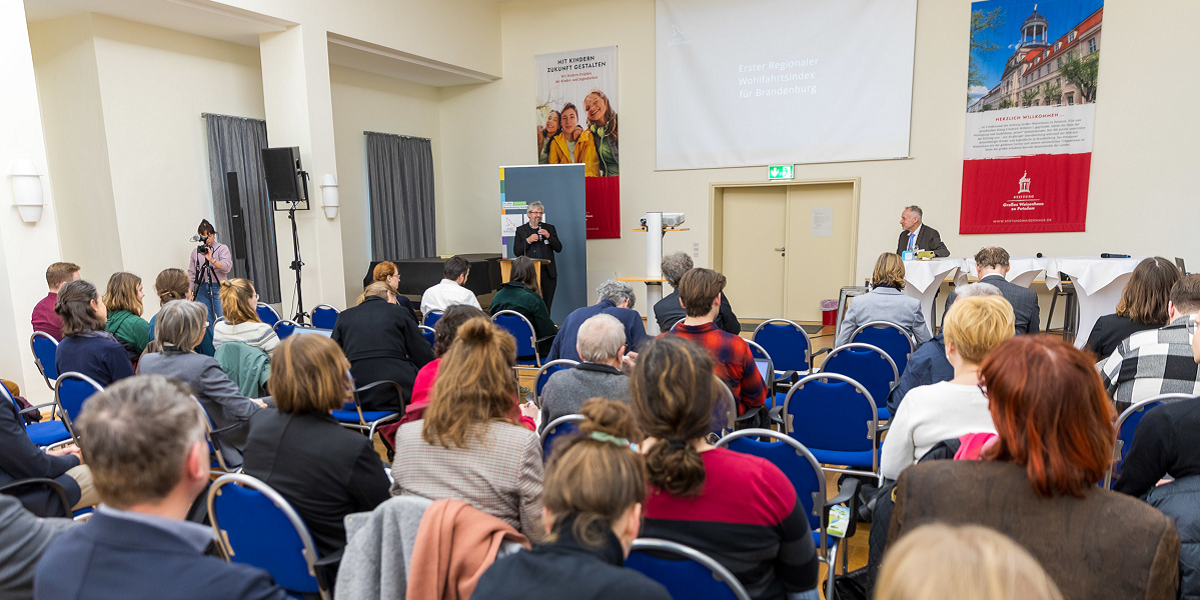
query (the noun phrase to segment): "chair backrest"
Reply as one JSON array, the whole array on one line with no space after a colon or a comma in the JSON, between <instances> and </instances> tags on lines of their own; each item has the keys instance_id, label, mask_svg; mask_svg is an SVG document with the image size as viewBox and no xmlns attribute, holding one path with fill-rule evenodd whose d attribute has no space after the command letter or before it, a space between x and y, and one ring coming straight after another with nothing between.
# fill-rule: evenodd
<instances>
[{"instance_id":1,"label":"chair backrest","mask_svg":"<svg viewBox=\"0 0 1200 600\"><path fill-rule=\"evenodd\" d=\"M61 374L55 385L55 401L66 425L73 438L78 442L78 438L73 430L73 422L78 416L85 401L94 394L102 390L102 386L88 376L73 371Z\"/></svg>"},{"instance_id":2,"label":"chair backrest","mask_svg":"<svg viewBox=\"0 0 1200 600\"><path fill-rule=\"evenodd\" d=\"M274 324L273 328L278 338L281 340L285 339L293 333L298 325L293 321L285 319L281 319Z\"/></svg>"},{"instance_id":3,"label":"chair backrest","mask_svg":"<svg viewBox=\"0 0 1200 600\"><path fill-rule=\"evenodd\" d=\"M391 386L399 398L401 403L399 413L403 413L407 407L407 403L404 399L402 387L399 383L391 380L380 380L354 389L352 395L352 400L344 403L343 410L353 411L357 411L360 425L367 426L371 423L366 420L363 414L360 397L360 393L379 387ZM353 375L348 373L348 377L353 381ZM391 415L393 411L385 411Z\"/></svg>"},{"instance_id":4,"label":"chair backrest","mask_svg":"<svg viewBox=\"0 0 1200 600\"><path fill-rule=\"evenodd\" d=\"M201 403L193 395L191 398L202 414L204 418L205 436L209 446L210 451L216 459L216 463L215 468L224 473L233 473L239 471L240 465L230 465L224 455L219 437L213 433L216 428L211 418Z\"/></svg>"},{"instance_id":5,"label":"chair backrest","mask_svg":"<svg viewBox=\"0 0 1200 600\"><path fill-rule=\"evenodd\" d=\"M429 326L420 325L419 329L423 337L429 344L431 349L435 347L436 341L435 330Z\"/></svg>"},{"instance_id":6,"label":"chair backrest","mask_svg":"<svg viewBox=\"0 0 1200 600\"><path fill-rule=\"evenodd\" d=\"M841 374L853 379L865 387L880 408L887 406L887 399L893 387L898 383L900 374L896 365L888 354L880 348L865 343L849 343L836 348L827 356L820 372Z\"/></svg>"},{"instance_id":7,"label":"chair backrest","mask_svg":"<svg viewBox=\"0 0 1200 600\"><path fill-rule=\"evenodd\" d=\"M546 424L540 435L544 461L548 461L552 453L555 444L558 438L569 435L573 435L579 432L579 424L586 420L584 416L579 414L563 415Z\"/></svg>"},{"instance_id":8,"label":"chair backrest","mask_svg":"<svg viewBox=\"0 0 1200 600\"><path fill-rule=\"evenodd\" d=\"M31 349L35 359L35 364L49 386L53 389L53 383L58 376L55 360L58 341L45 332L36 331L32 334L30 341Z\"/></svg>"},{"instance_id":9,"label":"chair backrest","mask_svg":"<svg viewBox=\"0 0 1200 600\"><path fill-rule=\"evenodd\" d=\"M273 326L281 319L280 315L269 305L261 302L256 305L256 312L260 320L267 325Z\"/></svg>"},{"instance_id":10,"label":"chair backrest","mask_svg":"<svg viewBox=\"0 0 1200 600\"><path fill-rule=\"evenodd\" d=\"M752 335L752 341L761 346L771 356L775 368L786 371L808 372L811 368L811 359L812 347L810 338L803 328L795 322L785 319L770 319L759 324Z\"/></svg>"},{"instance_id":11,"label":"chair backrest","mask_svg":"<svg viewBox=\"0 0 1200 600\"><path fill-rule=\"evenodd\" d=\"M494 314L491 318L492 322L509 332L516 339L517 353L518 357L534 356L540 359L537 350L536 335L532 325L524 315L512 310L502 310Z\"/></svg>"},{"instance_id":12,"label":"chair backrest","mask_svg":"<svg viewBox=\"0 0 1200 600\"><path fill-rule=\"evenodd\" d=\"M281 587L294 592L327 594L319 585L313 563L318 559L316 548L308 528L298 514L282 496L262 481L244 474L228 474L220 477L211 486L207 500L209 516L216 536L231 561L250 565L268 571Z\"/></svg>"},{"instance_id":13,"label":"chair backrest","mask_svg":"<svg viewBox=\"0 0 1200 600\"><path fill-rule=\"evenodd\" d=\"M825 475L816 457L798 441L782 433L765 429L744 429L726 435L717 442L716 446L766 459L780 469L794 486L798 499L803 505L812 530L821 532L821 551L823 556L826 544L823 517L823 506L827 497ZM772 441L760 441L765 437Z\"/></svg>"},{"instance_id":14,"label":"chair backrest","mask_svg":"<svg viewBox=\"0 0 1200 600\"><path fill-rule=\"evenodd\" d=\"M313 327L323 329L333 329L336 323L337 318L340 313L339 309L327 304L321 304L314 307L312 314L312 323Z\"/></svg>"},{"instance_id":15,"label":"chair backrest","mask_svg":"<svg viewBox=\"0 0 1200 600\"><path fill-rule=\"evenodd\" d=\"M892 359L898 371L902 374L911 354L915 349L915 343L906 331L898 324L882 321L873 321L860 326L852 335L850 341L872 345L885 351Z\"/></svg>"},{"instance_id":16,"label":"chair backrest","mask_svg":"<svg viewBox=\"0 0 1200 600\"><path fill-rule=\"evenodd\" d=\"M640 572L665 586L673 599L735 600L750 600L750 596L738 580L722 565L710 557L690 547L670 541L650 538L641 538L633 540L631 552L625 562L625 566Z\"/></svg>"},{"instance_id":17,"label":"chair backrest","mask_svg":"<svg viewBox=\"0 0 1200 600\"><path fill-rule=\"evenodd\" d=\"M541 395L544 388L551 375L559 371L571 368L579 364L579 362L569 359L555 359L557 360L547 362L540 367L536 375L534 396L536 405L541 408L542 404L541 399Z\"/></svg>"},{"instance_id":18,"label":"chair backrest","mask_svg":"<svg viewBox=\"0 0 1200 600\"><path fill-rule=\"evenodd\" d=\"M1113 477L1120 475L1123 462L1127 456L1137 428L1144 416L1152 410L1165 403L1196 399L1200 397L1181 393L1169 393L1148 398L1133 404L1119 415L1115 423L1117 436L1112 455L1112 466L1105 475L1104 488L1110 489Z\"/></svg>"},{"instance_id":19,"label":"chair backrest","mask_svg":"<svg viewBox=\"0 0 1200 600\"><path fill-rule=\"evenodd\" d=\"M858 452L871 451L873 455L873 470L878 467L877 435L878 427L877 406L867 389L851 378L840 374L824 372L804 377L790 388L784 400L783 416L785 431L808 448L836 452Z\"/></svg>"},{"instance_id":20,"label":"chair backrest","mask_svg":"<svg viewBox=\"0 0 1200 600\"><path fill-rule=\"evenodd\" d=\"M734 429L735 424L738 414L738 403L727 383L714 374L714 379L717 385L718 399L713 408L712 421L710 426L711 432L720 434Z\"/></svg>"},{"instance_id":21,"label":"chair backrest","mask_svg":"<svg viewBox=\"0 0 1200 600\"><path fill-rule=\"evenodd\" d=\"M770 397L775 393L774 386L775 381L774 362L770 354L759 344L750 340L745 341L749 347L754 358L759 372L767 386L768 394Z\"/></svg>"},{"instance_id":22,"label":"chair backrest","mask_svg":"<svg viewBox=\"0 0 1200 600\"><path fill-rule=\"evenodd\" d=\"M435 327L436 323L443 315L443 311L439 310L431 310L429 313L424 315L421 324L427 327L431 328Z\"/></svg>"}]
</instances>

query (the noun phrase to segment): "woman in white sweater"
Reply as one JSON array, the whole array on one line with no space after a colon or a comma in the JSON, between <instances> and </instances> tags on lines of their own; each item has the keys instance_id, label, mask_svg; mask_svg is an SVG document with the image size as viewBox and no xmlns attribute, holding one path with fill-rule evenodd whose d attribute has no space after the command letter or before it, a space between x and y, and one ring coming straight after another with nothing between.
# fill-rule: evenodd
<instances>
[{"instance_id":1,"label":"woman in white sweater","mask_svg":"<svg viewBox=\"0 0 1200 600\"><path fill-rule=\"evenodd\" d=\"M258 296L251 282L246 279L234 278L220 284L220 298L224 320L214 323L214 348L219 348L223 343L240 342L261 350L270 356L280 342L272 327L262 322L259 318L256 311Z\"/></svg>"},{"instance_id":2,"label":"woman in white sweater","mask_svg":"<svg viewBox=\"0 0 1200 600\"><path fill-rule=\"evenodd\" d=\"M947 313L943 329L947 358L954 369L954 378L949 381L915 388L908 393L893 418L882 448L881 467L884 478L896 480L905 468L914 464L938 442L971 433L995 432L986 396L980 387L979 368L990 349L1015 335L1015 320L1012 306L1002 296L976 296L957 300Z\"/></svg>"}]
</instances>

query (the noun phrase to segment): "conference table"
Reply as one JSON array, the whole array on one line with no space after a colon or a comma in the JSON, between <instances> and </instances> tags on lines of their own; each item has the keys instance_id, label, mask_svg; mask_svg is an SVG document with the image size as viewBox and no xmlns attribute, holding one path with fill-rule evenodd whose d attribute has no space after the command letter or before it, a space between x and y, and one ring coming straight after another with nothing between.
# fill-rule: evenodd
<instances>
[{"instance_id":1,"label":"conference table","mask_svg":"<svg viewBox=\"0 0 1200 600\"><path fill-rule=\"evenodd\" d=\"M1075 287L1079 318L1078 331L1074 344L1079 349L1085 345L1096 322L1102 316L1114 313L1125 285L1136 267L1145 257L1117 258L1079 257L1011 257L1007 281L1030 288L1037 276L1044 272L1046 289L1054 289L1060 286L1060 272L1070 277ZM958 285L967 284L969 275L979 276L973 258L918 261L906 261L906 294L921 300L923 313L932 334L933 326L931 319L934 298L943 281L951 279Z\"/></svg>"}]
</instances>

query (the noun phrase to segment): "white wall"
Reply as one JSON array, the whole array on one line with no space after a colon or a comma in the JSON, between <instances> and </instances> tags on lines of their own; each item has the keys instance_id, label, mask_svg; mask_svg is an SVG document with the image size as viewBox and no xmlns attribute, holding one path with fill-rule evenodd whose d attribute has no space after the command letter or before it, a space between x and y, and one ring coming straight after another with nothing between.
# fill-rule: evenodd
<instances>
[{"instance_id":1,"label":"white wall","mask_svg":"<svg viewBox=\"0 0 1200 600\"><path fill-rule=\"evenodd\" d=\"M444 215L439 134L439 105L437 88L390 78L333 65L330 70L340 203L338 215L342 230L345 289L345 308L362 292L362 281L370 261L370 226L365 131L429 138L433 149L436 215ZM448 218L438 218L438 240L441 247Z\"/></svg>"}]
</instances>

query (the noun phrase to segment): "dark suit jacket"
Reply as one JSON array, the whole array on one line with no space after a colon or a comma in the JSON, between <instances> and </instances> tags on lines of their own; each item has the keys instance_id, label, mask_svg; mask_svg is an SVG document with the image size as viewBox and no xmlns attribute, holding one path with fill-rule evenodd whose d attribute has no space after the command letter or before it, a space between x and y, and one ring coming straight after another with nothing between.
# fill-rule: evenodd
<instances>
[{"instance_id":1,"label":"dark suit jacket","mask_svg":"<svg viewBox=\"0 0 1200 600\"><path fill-rule=\"evenodd\" d=\"M411 312L380 297L367 297L363 303L340 313L331 336L342 348L350 364L357 388L377 381L390 380L399 383L403 391L403 398L398 398L391 386L381 386L359 396L365 410L385 410L402 411L409 400L418 370L433 359L432 349L423 337Z\"/></svg>"},{"instance_id":2,"label":"dark suit jacket","mask_svg":"<svg viewBox=\"0 0 1200 600\"><path fill-rule=\"evenodd\" d=\"M942 240L938 231L928 226L922 224L917 235L916 247L925 250L930 250L934 252L936 257L946 257L950 255L950 252ZM899 236L897 254L901 254L908 248L909 235L909 231L902 231Z\"/></svg>"},{"instance_id":3,"label":"dark suit jacket","mask_svg":"<svg viewBox=\"0 0 1200 600\"><path fill-rule=\"evenodd\" d=\"M288 597L267 572L256 568L203 555L181 537L152 525L106 515L99 511L85 524L62 533L52 542L37 567L34 586L35 598L39 600L55 600L67 598L83 600L120 598L124 600L210 600L218 598L248 600L266 599L283 600Z\"/></svg>"},{"instance_id":4,"label":"dark suit jacket","mask_svg":"<svg viewBox=\"0 0 1200 600\"><path fill-rule=\"evenodd\" d=\"M371 511L389 497L389 482L371 439L343 427L330 415L282 413L274 408L258 412L250 421L250 434L245 453L244 472L265 482L281 494L297 511L308 526L320 555L325 556L343 548L347 541L342 517L350 513Z\"/></svg>"},{"instance_id":5,"label":"dark suit jacket","mask_svg":"<svg viewBox=\"0 0 1200 600\"><path fill-rule=\"evenodd\" d=\"M553 225L543 222L539 227L546 230L550 235L547 243L540 241L531 245L526 241L529 236L538 232L527 222L516 229L513 246L513 257L526 256L533 259L549 260L550 262L547 266L547 275L551 278L557 278L557 271L554 253L562 252L562 244Z\"/></svg>"},{"instance_id":6,"label":"dark suit jacket","mask_svg":"<svg viewBox=\"0 0 1200 600\"><path fill-rule=\"evenodd\" d=\"M1003 533L1030 552L1057 585L1066 600L1173 600L1176 596L1180 539L1173 520L1136 498L1091 486L1082 499L1067 497L1039 498L1031 485L1024 467L1011 463L995 461L942 461L920 463L904 470L898 481L888 540L889 545L920 525L937 522L953 525L977 524Z\"/></svg>"},{"instance_id":7,"label":"dark suit jacket","mask_svg":"<svg viewBox=\"0 0 1200 600\"><path fill-rule=\"evenodd\" d=\"M66 489L69 502L78 502L81 494L80 488L73 478L65 474L67 470L79 465L78 457L70 455L58 457L48 455L30 440L15 406L6 399L0 399L0 486L16 480L31 478L45 478L54 479ZM58 496L42 486L22 488L17 496L28 510L41 517L62 515L70 511L70 506L62 507Z\"/></svg>"},{"instance_id":8,"label":"dark suit jacket","mask_svg":"<svg viewBox=\"0 0 1200 600\"><path fill-rule=\"evenodd\" d=\"M677 289L654 305L654 313L661 332L667 332L677 322L686 317L686 312L680 303ZM713 322L718 328L734 335L741 335L741 325L733 311L727 297L722 292L720 311Z\"/></svg>"},{"instance_id":9,"label":"dark suit jacket","mask_svg":"<svg viewBox=\"0 0 1200 600\"><path fill-rule=\"evenodd\" d=\"M897 385L891 390L887 403L890 413L895 416L904 397L914 388L951 380L954 376L954 371L945 354L944 336L940 332L937 336L919 346L911 355Z\"/></svg>"},{"instance_id":10,"label":"dark suit jacket","mask_svg":"<svg viewBox=\"0 0 1200 600\"><path fill-rule=\"evenodd\" d=\"M1017 335L1040 333L1040 309L1036 292L1023 286L1009 282L1002 275L992 274L982 278L979 282L991 284L998 288L1003 296L1013 307L1015 318L1015 329Z\"/></svg>"}]
</instances>

